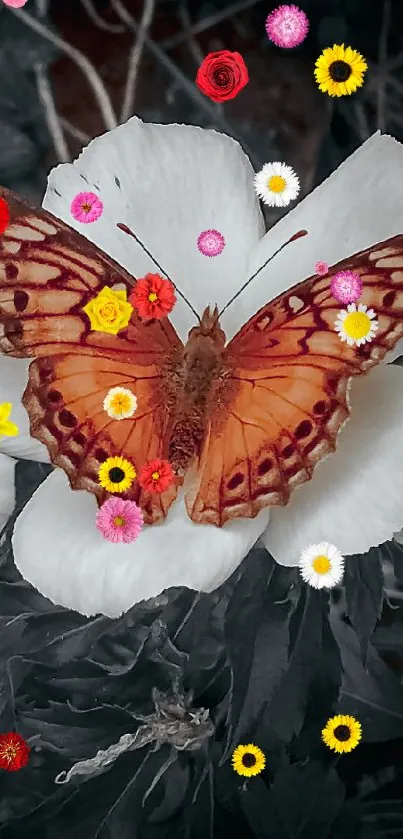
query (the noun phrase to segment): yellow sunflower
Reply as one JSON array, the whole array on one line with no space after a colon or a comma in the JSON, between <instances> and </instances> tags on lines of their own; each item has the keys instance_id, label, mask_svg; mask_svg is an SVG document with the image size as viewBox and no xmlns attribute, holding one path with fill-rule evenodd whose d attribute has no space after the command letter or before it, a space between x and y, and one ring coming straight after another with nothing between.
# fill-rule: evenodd
<instances>
[{"instance_id":1,"label":"yellow sunflower","mask_svg":"<svg viewBox=\"0 0 403 839\"><path fill-rule=\"evenodd\" d=\"M235 772L243 776L249 777L260 774L265 767L266 761L264 753L258 747L253 744L246 745L239 745L234 751L232 755L232 766Z\"/></svg>"},{"instance_id":2,"label":"yellow sunflower","mask_svg":"<svg viewBox=\"0 0 403 839\"><path fill-rule=\"evenodd\" d=\"M362 730L360 722L350 715L336 715L328 720L326 725L322 732L322 741L332 750L339 753L346 753L352 751L360 742L362 735Z\"/></svg>"},{"instance_id":3,"label":"yellow sunflower","mask_svg":"<svg viewBox=\"0 0 403 839\"><path fill-rule=\"evenodd\" d=\"M108 457L100 466L98 474L98 478L100 485L110 493L122 493L129 489L137 476L136 471L132 463L120 456Z\"/></svg>"},{"instance_id":4,"label":"yellow sunflower","mask_svg":"<svg viewBox=\"0 0 403 839\"><path fill-rule=\"evenodd\" d=\"M317 60L315 66L314 74L320 90L333 97L338 97L349 95L362 86L365 72L368 65L361 54L349 46L345 48L344 44L325 48Z\"/></svg>"}]
</instances>

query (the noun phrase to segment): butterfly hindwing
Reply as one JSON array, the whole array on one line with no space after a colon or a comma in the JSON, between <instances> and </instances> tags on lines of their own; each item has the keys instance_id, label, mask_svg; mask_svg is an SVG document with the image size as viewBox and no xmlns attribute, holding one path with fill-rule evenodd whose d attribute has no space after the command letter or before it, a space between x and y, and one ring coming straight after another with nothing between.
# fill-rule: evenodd
<instances>
[{"instance_id":1,"label":"butterfly hindwing","mask_svg":"<svg viewBox=\"0 0 403 839\"><path fill-rule=\"evenodd\" d=\"M221 399L210 417L194 481L186 500L188 513L195 522L209 522L220 526L234 517L254 517L263 507L286 504L293 489L311 478L318 461L335 450L338 433L349 415L348 388L352 377L366 372L385 357L403 334L403 236L398 236L352 257L333 267L325 277L313 277L297 285L261 309L235 336L226 349L227 372ZM330 293L330 281L335 272L349 270L359 273L363 282L363 291L359 301L376 311L379 327L373 340L357 348L341 341L334 325L338 314L343 307Z\"/></svg>"}]
</instances>

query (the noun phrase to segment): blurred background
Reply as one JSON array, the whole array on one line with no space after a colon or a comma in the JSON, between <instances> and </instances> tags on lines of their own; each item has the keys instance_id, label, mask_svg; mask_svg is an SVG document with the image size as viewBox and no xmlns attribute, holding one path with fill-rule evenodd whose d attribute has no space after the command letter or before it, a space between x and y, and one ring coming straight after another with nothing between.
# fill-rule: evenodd
<instances>
[{"instance_id":1,"label":"blurred background","mask_svg":"<svg viewBox=\"0 0 403 839\"><path fill-rule=\"evenodd\" d=\"M47 171L58 162L73 159L90 139L137 114L147 121L192 123L217 128L240 140L258 170L264 162L279 158L294 166L301 180L303 195L324 178L377 128L403 140L403 3L399 0L302 0L299 4L310 18L310 34L300 47L290 50L277 48L268 41L264 25L268 13L279 4L262 0L86 0L30 0L23 8L14 10L0 3L0 183L39 201L44 193ZM324 47L337 42L358 48L370 64L364 87L352 96L336 101L318 91L313 76L313 63ZM213 103L199 92L194 82L197 69L206 53L225 48L241 52L249 68L250 82L237 98L222 105ZM281 211L267 210L268 226L279 217Z\"/></svg>"}]
</instances>

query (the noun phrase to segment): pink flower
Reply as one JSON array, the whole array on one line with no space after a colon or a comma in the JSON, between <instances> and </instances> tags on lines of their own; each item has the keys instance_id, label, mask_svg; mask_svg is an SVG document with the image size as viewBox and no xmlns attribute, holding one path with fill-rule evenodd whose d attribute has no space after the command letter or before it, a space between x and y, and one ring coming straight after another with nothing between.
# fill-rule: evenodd
<instances>
[{"instance_id":1,"label":"pink flower","mask_svg":"<svg viewBox=\"0 0 403 839\"><path fill-rule=\"evenodd\" d=\"M12 8L20 8L24 6L28 1L29 0L3 0L4 5L5 5Z\"/></svg>"},{"instance_id":2,"label":"pink flower","mask_svg":"<svg viewBox=\"0 0 403 839\"><path fill-rule=\"evenodd\" d=\"M102 215L103 209L103 203L94 193L84 192L76 195L72 202L70 207L71 213L74 219L82 223L91 223L97 220Z\"/></svg>"},{"instance_id":3,"label":"pink flower","mask_svg":"<svg viewBox=\"0 0 403 839\"><path fill-rule=\"evenodd\" d=\"M355 272L347 270L348 271L340 271L333 276L330 285L330 290L333 297L339 302L343 304L355 303L359 298L362 292L363 287L363 283L359 274Z\"/></svg>"},{"instance_id":4,"label":"pink flower","mask_svg":"<svg viewBox=\"0 0 403 839\"><path fill-rule=\"evenodd\" d=\"M141 531L143 524L143 517L142 512L138 505L133 501L125 500L119 497L113 497L106 500L97 512L96 521L96 526L106 540L115 543L122 542L129 543L135 540Z\"/></svg>"},{"instance_id":5,"label":"pink flower","mask_svg":"<svg viewBox=\"0 0 403 839\"><path fill-rule=\"evenodd\" d=\"M205 256L214 257L220 254L223 250L225 246L225 240L223 235L218 231L214 229L203 230L198 237L197 244L199 251Z\"/></svg>"},{"instance_id":6,"label":"pink flower","mask_svg":"<svg viewBox=\"0 0 403 839\"><path fill-rule=\"evenodd\" d=\"M322 261L318 261L315 265L315 273L319 276L323 276L327 274L329 269L329 267L327 263Z\"/></svg>"},{"instance_id":7,"label":"pink flower","mask_svg":"<svg viewBox=\"0 0 403 839\"><path fill-rule=\"evenodd\" d=\"M268 38L276 45L283 48L292 48L297 46L303 42L307 35L309 28L309 23L307 15L295 5L281 5L271 12L266 19L266 30Z\"/></svg>"}]
</instances>

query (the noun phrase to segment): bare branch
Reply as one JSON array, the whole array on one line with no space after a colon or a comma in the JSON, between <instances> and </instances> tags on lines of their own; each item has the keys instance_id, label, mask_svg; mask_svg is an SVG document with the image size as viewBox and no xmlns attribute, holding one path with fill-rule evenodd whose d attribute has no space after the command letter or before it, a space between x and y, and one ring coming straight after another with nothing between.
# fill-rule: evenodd
<instances>
[{"instance_id":1,"label":"bare branch","mask_svg":"<svg viewBox=\"0 0 403 839\"><path fill-rule=\"evenodd\" d=\"M384 69L387 58L387 44L390 21L390 0L384 0L381 31L379 45L378 60L380 71L378 78L377 97L377 128L382 131L386 130L385 95L386 85L386 75Z\"/></svg>"},{"instance_id":2,"label":"bare branch","mask_svg":"<svg viewBox=\"0 0 403 839\"><path fill-rule=\"evenodd\" d=\"M174 48L190 37L199 34L207 30L226 19L235 15L255 5L259 0L242 0L227 7L223 10L207 16L197 23L192 26L186 33L181 32L177 35L160 42L159 46L167 50Z\"/></svg>"},{"instance_id":3,"label":"bare branch","mask_svg":"<svg viewBox=\"0 0 403 839\"><path fill-rule=\"evenodd\" d=\"M151 25L155 9L155 0L144 0L142 15L138 27L134 42L130 53L128 71L121 113L121 121L125 122L133 113L136 83L146 37Z\"/></svg>"},{"instance_id":4,"label":"bare branch","mask_svg":"<svg viewBox=\"0 0 403 839\"><path fill-rule=\"evenodd\" d=\"M110 24L103 20L99 15L91 0L81 0L81 2L90 19L99 29L113 33L120 33L124 32L124 27L119 24Z\"/></svg>"},{"instance_id":5,"label":"bare branch","mask_svg":"<svg viewBox=\"0 0 403 839\"><path fill-rule=\"evenodd\" d=\"M179 7L179 15L189 48L190 51L195 61L197 68L203 61L205 56L197 41L191 31L191 21L188 6L186 0L181 0Z\"/></svg>"},{"instance_id":6,"label":"bare branch","mask_svg":"<svg viewBox=\"0 0 403 839\"><path fill-rule=\"evenodd\" d=\"M81 69L93 91L95 97L103 118L106 127L109 131L117 126L117 122L110 98L105 88L99 75L94 67L84 54L51 31L46 25L38 20L22 9L10 8L10 11L29 27L55 46L62 52L68 56Z\"/></svg>"},{"instance_id":7,"label":"bare branch","mask_svg":"<svg viewBox=\"0 0 403 839\"><path fill-rule=\"evenodd\" d=\"M61 124L67 133L69 133L73 138L77 140L84 145L88 144L92 138L68 121L68 120L62 117L60 119Z\"/></svg>"},{"instance_id":8,"label":"bare branch","mask_svg":"<svg viewBox=\"0 0 403 839\"><path fill-rule=\"evenodd\" d=\"M34 68L39 97L42 104L47 125L57 156L59 162L70 162L70 154L55 105L50 82L44 66L40 64L36 64Z\"/></svg>"}]
</instances>

